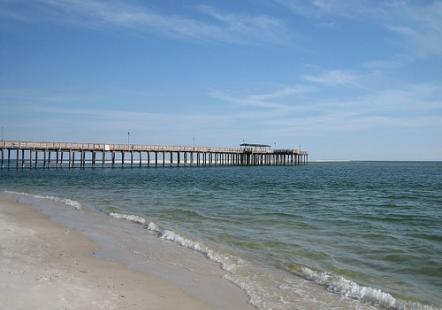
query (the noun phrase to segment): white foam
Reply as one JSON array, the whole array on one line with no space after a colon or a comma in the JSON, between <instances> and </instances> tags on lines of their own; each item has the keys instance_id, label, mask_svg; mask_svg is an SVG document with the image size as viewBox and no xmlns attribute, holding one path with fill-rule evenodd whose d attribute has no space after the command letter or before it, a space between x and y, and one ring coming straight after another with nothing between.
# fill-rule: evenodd
<instances>
[{"instance_id":1,"label":"white foam","mask_svg":"<svg viewBox=\"0 0 442 310\"><path fill-rule=\"evenodd\" d=\"M185 247L201 252L205 252L204 250L199 243L189 239L187 239L176 233L172 231L168 230L164 230L161 234L161 239L163 239L173 241Z\"/></svg>"},{"instance_id":2,"label":"white foam","mask_svg":"<svg viewBox=\"0 0 442 310\"><path fill-rule=\"evenodd\" d=\"M7 193L11 194L25 196L40 199L45 199L61 203L70 207L72 207L78 210L82 209L81 208L81 203L77 201L70 199L66 198L62 198L54 196L44 195L33 194L22 192L18 192L5 190L4 192Z\"/></svg>"},{"instance_id":3,"label":"white foam","mask_svg":"<svg viewBox=\"0 0 442 310\"><path fill-rule=\"evenodd\" d=\"M201 253L211 260L219 264L222 269L226 272L224 278L233 283L243 290L244 290L249 298L249 302L256 307L261 308L268 308L265 301L262 297L262 293L259 288L253 284L253 280L248 278L248 276L240 276L237 272L238 268L246 266L246 262L238 257L227 254L222 254L213 250L201 243L184 237L177 233L171 230L162 230L155 222L149 222L146 228L151 231L158 233L159 238L173 242L179 245ZM76 209L81 209L81 204L74 200L50 196L46 196L24 193L8 191L4 191L13 194L22 195L42 199L46 199L63 203ZM125 220L139 224L146 225L146 219L136 215L112 212L108 215L114 218Z\"/></svg>"},{"instance_id":4,"label":"white foam","mask_svg":"<svg viewBox=\"0 0 442 310\"><path fill-rule=\"evenodd\" d=\"M377 304L391 308L397 308L397 300L393 296L378 289L364 286L358 284L341 276L334 275L327 272L318 272L303 266L301 270L303 274L306 278L326 287L329 290L335 293L338 293L344 296L371 302Z\"/></svg>"},{"instance_id":5,"label":"white foam","mask_svg":"<svg viewBox=\"0 0 442 310\"><path fill-rule=\"evenodd\" d=\"M167 230L161 231L155 223L151 222L148 227L148 229L158 232L161 239L172 241L180 245L185 247L199 252L203 254L208 258L213 261L219 263L222 269L229 272L229 273L233 273L239 265L245 263L242 259L229 255L223 255L214 251L208 247L199 242L194 241L186 238L182 236L171 230Z\"/></svg>"},{"instance_id":6,"label":"white foam","mask_svg":"<svg viewBox=\"0 0 442 310\"><path fill-rule=\"evenodd\" d=\"M152 231L156 232L160 232L160 230L157 224L153 222L151 222L149 223L147 228Z\"/></svg>"},{"instance_id":7,"label":"white foam","mask_svg":"<svg viewBox=\"0 0 442 310\"><path fill-rule=\"evenodd\" d=\"M145 225L144 224L146 223L146 220L140 216L128 214L124 214L112 212L108 214L111 216L117 219L123 219L132 222Z\"/></svg>"},{"instance_id":8,"label":"white foam","mask_svg":"<svg viewBox=\"0 0 442 310\"><path fill-rule=\"evenodd\" d=\"M223 277L230 281L245 291L249 298L249 302L256 307L261 306L263 301L259 293L257 293L255 288L247 277L242 277L236 274L237 269L244 266L246 262L240 258L231 255L218 253L201 243L184 237L173 231L169 230L161 230L157 224L150 222L147 228L152 231L157 232L161 239L174 242L182 246L201 253L205 255L209 259L219 264L222 269L228 273Z\"/></svg>"},{"instance_id":9,"label":"white foam","mask_svg":"<svg viewBox=\"0 0 442 310\"><path fill-rule=\"evenodd\" d=\"M265 299L266 293L264 288L254 283L253 276L240 275L237 271L239 268L244 267L247 263L241 258L226 254L222 254L213 250L202 243L186 238L171 230L161 230L159 226L153 222L149 222L146 228L151 231L158 233L159 238L173 242L179 245L203 254L209 259L219 264L222 269L227 272L224 277L245 291L249 298L249 302L258 309L279 308L279 306ZM410 305L396 299L390 294L378 289L360 285L341 276L334 275L326 272L318 272L303 266L301 270L305 278L326 287L331 292L339 294L346 297L359 300L387 308L400 310L409 309L417 309L432 310L432 308L418 304ZM145 225L146 220L140 216L116 213L110 213L109 215L115 218L122 219ZM279 300L283 305L287 303L285 300Z\"/></svg>"},{"instance_id":10,"label":"white foam","mask_svg":"<svg viewBox=\"0 0 442 310\"><path fill-rule=\"evenodd\" d=\"M330 291L341 295L347 297L387 308L400 310L405 309L424 309L429 310L434 308L416 303L409 303L396 299L390 294L385 292L380 289L360 285L355 282L340 276L325 272L321 272L315 271L306 267L302 267L301 270L303 274L306 278L326 287Z\"/></svg>"}]
</instances>

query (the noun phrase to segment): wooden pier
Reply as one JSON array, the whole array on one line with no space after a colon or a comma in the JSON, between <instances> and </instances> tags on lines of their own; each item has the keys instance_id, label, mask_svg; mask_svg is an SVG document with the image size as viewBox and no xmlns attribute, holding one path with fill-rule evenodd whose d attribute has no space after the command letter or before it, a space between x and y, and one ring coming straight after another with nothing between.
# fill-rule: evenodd
<instances>
[{"instance_id":1,"label":"wooden pier","mask_svg":"<svg viewBox=\"0 0 442 310\"><path fill-rule=\"evenodd\" d=\"M154 145L122 144L80 143L49 142L9 141L0 141L0 168L8 169L63 168L130 167L198 167L221 166L287 166L304 165L308 163L308 152L297 149L273 149L268 145L242 143L239 148L220 147L182 146Z\"/></svg>"}]
</instances>

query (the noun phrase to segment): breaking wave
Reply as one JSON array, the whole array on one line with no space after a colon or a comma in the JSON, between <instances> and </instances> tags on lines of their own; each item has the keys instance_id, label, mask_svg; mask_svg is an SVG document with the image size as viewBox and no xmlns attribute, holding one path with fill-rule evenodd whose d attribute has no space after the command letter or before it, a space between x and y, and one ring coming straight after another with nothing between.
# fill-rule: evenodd
<instances>
[{"instance_id":1,"label":"breaking wave","mask_svg":"<svg viewBox=\"0 0 442 310\"><path fill-rule=\"evenodd\" d=\"M328 291L350 298L359 300L363 302L389 309L405 310L409 309L430 310L435 309L430 306L408 302L397 299L390 294L379 289L360 285L353 281L337 275L327 272L322 272L316 271L304 266L292 265L289 266L289 270L294 273L327 288Z\"/></svg>"},{"instance_id":2,"label":"breaking wave","mask_svg":"<svg viewBox=\"0 0 442 310\"><path fill-rule=\"evenodd\" d=\"M62 198L54 196L44 195L34 194L22 192L18 192L5 190L4 192L8 194L20 195L23 196L35 198L40 199L44 199L53 201L64 204L65 205L73 208L79 210L82 208L81 203L75 200L70 199L66 198Z\"/></svg>"},{"instance_id":3,"label":"breaking wave","mask_svg":"<svg viewBox=\"0 0 442 310\"><path fill-rule=\"evenodd\" d=\"M145 228L157 234L157 236L161 239L173 242L179 245L198 252L204 255L209 259L219 264L222 269L228 273L224 277L245 291L249 298L250 303L255 306L259 306L261 299L258 295L254 293L253 285L241 277L235 275L235 271L240 267L245 265L247 263L240 258L227 254L222 254L215 251L200 242L186 238L171 230L161 229L156 223L152 222L146 224L146 220L140 216L128 214L123 214L114 212L108 214L115 218L122 219L141 224L143 224Z\"/></svg>"},{"instance_id":4,"label":"breaking wave","mask_svg":"<svg viewBox=\"0 0 442 310\"><path fill-rule=\"evenodd\" d=\"M219 264L222 269L227 272L223 277L230 281L245 291L249 298L249 302L254 306L258 308L268 308L277 305L270 305L265 299L266 291L251 280L250 277L242 275L236 272L238 269L246 266L247 262L238 257L217 252L200 242L185 237L171 230L162 229L155 223L151 221L147 224L146 219L137 215L125 214L117 213L113 212L108 215L118 219L122 219L144 225L145 228L155 233L161 239L173 242L179 245L203 254L209 259ZM433 310L430 306L414 303L410 303L404 302L395 298L390 294L378 289L360 285L355 282L340 276L325 272L319 272L304 266L292 265L288 269L293 273L327 288L330 292L353 299L390 309L405 310L411 309L428 310Z\"/></svg>"},{"instance_id":5,"label":"breaking wave","mask_svg":"<svg viewBox=\"0 0 442 310\"><path fill-rule=\"evenodd\" d=\"M117 219L121 219L128 220L128 221L144 225L146 222L147 221L143 218L139 216L135 215L122 214L120 213L111 212L109 215L110 216Z\"/></svg>"}]
</instances>

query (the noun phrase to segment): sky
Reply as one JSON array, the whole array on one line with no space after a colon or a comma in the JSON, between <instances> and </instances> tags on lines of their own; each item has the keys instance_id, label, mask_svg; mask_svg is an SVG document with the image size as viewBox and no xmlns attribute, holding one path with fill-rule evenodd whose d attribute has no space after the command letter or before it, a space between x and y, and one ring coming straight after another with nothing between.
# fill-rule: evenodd
<instances>
[{"instance_id":1,"label":"sky","mask_svg":"<svg viewBox=\"0 0 442 310\"><path fill-rule=\"evenodd\" d=\"M309 151L311 160L442 160L442 1L286 0L181 1L49 0L0 0L0 121L5 139L48 141L126 143L130 131L130 143L176 145L236 146L243 142L269 144L277 148L301 148Z\"/></svg>"}]
</instances>

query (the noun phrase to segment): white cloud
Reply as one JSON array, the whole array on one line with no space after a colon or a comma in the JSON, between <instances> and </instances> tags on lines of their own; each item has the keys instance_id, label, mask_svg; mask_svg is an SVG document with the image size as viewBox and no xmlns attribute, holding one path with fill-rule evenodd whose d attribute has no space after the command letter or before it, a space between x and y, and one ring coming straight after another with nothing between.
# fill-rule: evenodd
<instances>
[{"instance_id":1,"label":"white cloud","mask_svg":"<svg viewBox=\"0 0 442 310\"><path fill-rule=\"evenodd\" d=\"M249 37L257 41L262 41L281 42L287 40L287 30L284 22L276 18L265 15L244 15L221 12L209 6L199 6L200 10L220 23L226 31L237 34L245 38Z\"/></svg>"},{"instance_id":2,"label":"white cloud","mask_svg":"<svg viewBox=\"0 0 442 310\"><path fill-rule=\"evenodd\" d=\"M344 71L337 70L333 70L322 73L318 75L307 75L303 77L305 81L326 85L344 85L356 86L358 85L357 80L358 80L357 76L351 73Z\"/></svg>"},{"instance_id":3,"label":"white cloud","mask_svg":"<svg viewBox=\"0 0 442 310\"><path fill-rule=\"evenodd\" d=\"M287 8L297 15L301 15L309 17L320 18L328 16L332 16L350 18L366 18L369 16L378 15L383 15L384 10L382 6L373 4L373 1L359 0L273 0L278 4Z\"/></svg>"},{"instance_id":4,"label":"white cloud","mask_svg":"<svg viewBox=\"0 0 442 310\"><path fill-rule=\"evenodd\" d=\"M399 3L396 7L396 12L400 12L398 18L387 25L388 29L402 36L412 47L417 56L424 57L431 55L442 55L442 1L436 1L427 5L419 6L413 5L406 3Z\"/></svg>"},{"instance_id":5,"label":"white cloud","mask_svg":"<svg viewBox=\"0 0 442 310\"><path fill-rule=\"evenodd\" d=\"M236 105L247 107L263 108L270 109L283 109L287 108L287 105L264 100L263 95L254 95L238 96L230 94L229 93L216 90L211 90L209 93L210 96L216 99L227 102L232 103Z\"/></svg>"},{"instance_id":6,"label":"white cloud","mask_svg":"<svg viewBox=\"0 0 442 310\"><path fill-rule=\"evenodd\" d=\"M299 130L306 128L311 131L326 133L330 130L363 130L373 128L428 128L440 125L442 118L438 113L442 107L442 85L432 84L409 84L398 88L366 93L346 98L319 99L321 90L317 88L315 92L308 93L309 97L300 99L296 97L286 96L282 103L275 104L270 102L250 99L251 98L260 98L261 95L249 95L235 96L218 93L216 98L225 101L238 104L238 107L254 111L265 108L266 113L260 115L259 119L262 127L272 131Z\"/></svg>"},{"instance_id":7,"label":"white cloud","mask_svg":"<svg viewBox=\"0 0 442 310\"><path fill-rule=\"evenodd\" d=\"M421 57L426 57L430 55L442 55L442 0L414 2L405 0L403 1L377 1L355 0L308 0L304 1L298 0L273 0L278 4L290 10L295 14L317 19L342 18L365 23L369 22L373 25L379 25L403 38L411 47L414 53Z\"/></svg>"},{"instance_id":8,"label":"white cloud","mask_svg":"<svg viewBox=\"0 0 442 310\"><path fill-rule=\"evenodd\" d=\"M288 86L277 89L269 93L258 94L254 95L247 96L248 99L255 101L264 101L274 99L287 97L291 96L308 92L314 90L312 89L314 88L303 85L297 85L293 86Z\"/></svg>"},{"instance_id":9,"label":"white cloud","mask_svg":"<svg viewBox=\"0 0 442 310\"><path fill-rule=\"evenodd\" d=\"M69 23L77 26L98 28L103 27L117 27L124 28L141 33L157 33L178 38L241 44L274 43L283 43L287 38L288 31L284 23L276 18L265 15L236 14L220 11L208 6L202 6L195 9L195 13L203 14L204 19L178 15L164 14L145 7L134 6L125 2L94 0L85 1L67 0L39 0L39 5L29 7L30 11L38 10L28 16L29 21L35 21L37 16L59 23ZM3 16L7 16L25 21L26 17L19 14L25 14L23 10L15 9L7 5L2 8L0 3L0 10Z\"/></svg>"}]
</instances>

